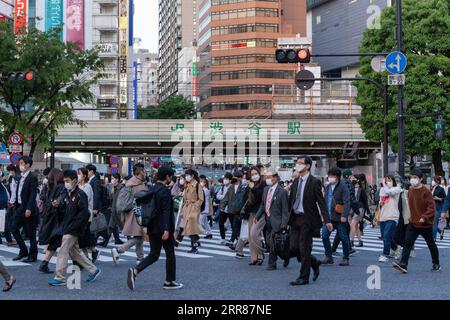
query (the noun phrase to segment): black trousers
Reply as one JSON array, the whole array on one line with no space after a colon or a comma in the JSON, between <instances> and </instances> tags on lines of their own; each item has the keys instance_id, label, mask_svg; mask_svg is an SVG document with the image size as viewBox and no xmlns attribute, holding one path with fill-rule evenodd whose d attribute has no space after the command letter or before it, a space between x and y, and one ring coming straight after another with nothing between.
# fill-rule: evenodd
<instances>
[{"instance_id":1,"label":"black trousers","mask_svg":"<svg viewBox=\"0 0 450 320\"><path fill-rule=\"evenodd\" d=\"M230 240L230 241L235 242L233 241L237 239L232 237L235 235L234 221L235 215L230 214L223 212L221 212L219 219L219 224L220 234L222 239L225 239L226 235L225 230L225 223L227 219L229 219L232 230L232 236Z\"/></svg>"},{"instance_id":2,"label":"black trousers","mask_svg":"<svg viewBox=\"0 0 450 320\"><path fill-rule=\"evenodd\" d=\"M429 249L432 259L432 264L439 264L439 252L432 233L432 227L422 228L418 228L411 224L408 224L406 230L404 247L402 253L401 263L407 265L410 255L412 249L418 236L421 235L425 240Z\"/></svg>"},{"instance_id":3,"label":"black trousers","mask_svg":"<svg viewBox=\"0 0 450 320\"><path fill-rule=\"evenodd\" d=\"M395 230L393 236L392 242L393 246L397 247L398 245L402 247L404 247L406 234L407 225L404 224L404 220L402 215L400 214L398 222Z\"/></svg>"},{"instance_id":4,"label":"black trousers","mask_svg":"<svg viewBox=\"0 0 450 320\"><path fill-rule=\"evenodd\" d=\"M97 234L96 240L97 242L100 235L103 239L105 244L107 244L108 243L112 233L113 235L116 243L121 241L120 236L120 235L117 227L111 228L108 227L107 229ZM112 214L111 209L106 210L102 211L106 219L108 226L110 225L111 216Z\"/></svg>"},{"instance_id":5,"label":"black trousers","mask_svg":"<svg viewBox=\"0 0 450 320\"><path fill-rule=\"evenodd\" d=\"M191 246L193 246L198 242L200 238L199 235L191 235L190 237L189 235L191 242ZM178 233L177 240L180 242L182 242L184 237L183 230L184 232L184 228L180 228Z\"/></svg>"},{"instance_id":6,"label":"black trousers","mask_svg":"<svg viewBox=\"0 0 450 320\"><path fill-rule=\"evenodd\" d=\"M146 256L142 262L137 265L136 269L138 273L142 272L146 268L154 263L159 259L162 247L164 248L166 256L166 282L176 281L176 262L174 246L174 241L173 237L169 237L169 239L164 241L161 234L149 234L150 249L150 253Z\"/></svg>"},{"instance_id":7,"label":"black trousers","mask_svg":"<svg viewBox=\"0 0 450 320\"><path fill-rule=\"evenodd\" d=\"M312 254L313 240L314 230L307 224L303 215L296 215L295 220L293 224L290 229L290 243L291 253L297 256L297 260L301 262L301 266L299 278L303 280L309 281L311 268L316 271L319 267L319 263L316 257Z\"/></svg>"},{"instance_id":8,"label":"black trousers","mask_svg":"<svg viewBox=\"0 0 450 320\"><path fill-rule=\"evenodd\" d=\"M26 219L24 215L15 213L11 228L11 231L20 249L20 254L27 255L32 258L37 258L38 252L37 239L36 237L38 220L36 216L32 216ZM30 249L28 250L20 231L21 228L23 228L30 241ZM23 212L25 211L19 208L18 212Z\"/></svg>"},{"instance_id":9,"label":"black trousers","mask_svg":"<svg viewBox=\"0 0 450 320\"><path fill-rule=\"evenodd\" d=\"M5 229L3 233L5 239L8 243L12 242L11 223L13 219L13 212L12 208L8 208L6 212L5 221ZM0 236L0 244L2 244L2 240Z\"/></svg>"}]
</instances>

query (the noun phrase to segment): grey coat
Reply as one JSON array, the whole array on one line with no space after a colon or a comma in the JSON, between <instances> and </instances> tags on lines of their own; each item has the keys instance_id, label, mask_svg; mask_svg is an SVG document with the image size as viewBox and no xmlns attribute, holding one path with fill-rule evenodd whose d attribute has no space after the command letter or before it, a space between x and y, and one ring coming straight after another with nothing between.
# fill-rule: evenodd
<instances>
[{"instance_id":1,"label":"grey coat","mask_svg":"<svg viewBox=\"0 0 450 320\"><path fill-rule=\"evenodd\" d=\"M273 195L271 204L270 209L270 217L267 219L270 224L272 232L275 233L280 231L282 226L286 227L288 224L289 217L288 198L288 194L286 190L279 185L278 185ZM267 198L270 187L266 186L264 189L261 205L256 215L256 219L260 220L265 212Z\"/></svg>"}]
</instances>

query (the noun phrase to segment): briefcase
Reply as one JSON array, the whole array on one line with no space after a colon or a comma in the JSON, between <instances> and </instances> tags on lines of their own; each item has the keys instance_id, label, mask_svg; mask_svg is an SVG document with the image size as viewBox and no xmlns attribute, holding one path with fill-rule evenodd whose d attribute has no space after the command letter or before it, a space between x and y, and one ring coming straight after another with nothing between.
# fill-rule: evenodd
<instances>
[{"instance_id":1,"label":"briefcase","mask_svg":"<svg viewBox=\"0 0 450 320\"><path fill-rule=\"evenodd\" d=\"M107 229L108 225L106 219L106 218L103 213L99 213L95 216L94 216L90 225L90 232L94 234L97 233L101 232Z\"/></svg>"},{"instance_id":2,"label":"briefcase","mask_svg":"<svg viewBox=\"0 0 450 320\"><path fill-rule=\"evenodd\" d=\"M282 259L285 260L290 258L290 248L289 233L285 230L281 230L283 231L278 232L273 235L273 242L276 254Z\"/></svg>"}]
</instances>

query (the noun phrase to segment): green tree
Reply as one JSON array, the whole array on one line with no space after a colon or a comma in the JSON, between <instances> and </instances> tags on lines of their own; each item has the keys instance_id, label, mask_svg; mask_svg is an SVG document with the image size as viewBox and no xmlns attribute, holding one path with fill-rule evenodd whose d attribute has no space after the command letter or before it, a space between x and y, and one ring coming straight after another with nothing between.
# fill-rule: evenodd
<instances>
[{"instance_id":1,"label":"green tree","mask_svg":"<svg viewBox=\"0 0 450 320\"><path fill-rule=\"evenodd\" d=\"M156 106L138 107L138 119L194 119L196 116L196 111L194 102L180 95L174 95L169 97L158 105Z\"/></svg>"},{"instance_id":2,"label":"green tree","mask_svg":"<svg viewBox=\"0 0 450 320\"><path fill-rule=\"evenodd\" d=\"M59 40L58 30L45 33L34 29L22 35L15 34L11 23L0 23L0 73L6 75L15 71L33 71L36 79L28 84L6 81L0 81L0 107L0 130L0 141L5 143L11 131L18 130L23 136L25 141L31 145L30 155L32 156L38 145L45 147L49 145L49 138L56 133L58 129L68 124L78 124L83 126L83 122L74 117L73 107L94 103L94 97L90 89L92 85L96 83L103 69L103 64L96 50L81 51L75 43L64 43Z\"/></svg>"},{"instance_id":3,"label":"green tree","mask_svg":"<svg viewBox=\"0 0 450 320\"><path fill-rule=\"evenodd\" d=\"M403 9L404 50L408 59L408 66L405 73L406 77L405 96L407 105L406 110L406 115L444 111L446 121L450 124L450 102L449 98L450 82L450 0L403 0ZM435 118L417 119L406 117L406 154L411 157L418 155L432 155L434 168L437 174L443 174L441 152L450 155L450 145L448 141L440 142L436 141L434 129ZM359 122L368 139L375 142L382 142L383 127L382 98L377 89L372 85L363 81L354 83L358 89L357 103L362 106L362 115ZM390 52L396 50L396 42L394 37L396 22L395 8L387 8L382 12L380 29L367 29L360 47L360 52ZM390 125L390 143L396 151L398 144L397 115L397 90L394 86L389 89L391 95L389 115L386 120ZM362 76L370 78L382 83L387 83L387 72L381 73L373 72L370 65L371 58L363 56L359 72ZM450 138L450 130L447 130L447 137Z\"/></svg>"}]
</instances>

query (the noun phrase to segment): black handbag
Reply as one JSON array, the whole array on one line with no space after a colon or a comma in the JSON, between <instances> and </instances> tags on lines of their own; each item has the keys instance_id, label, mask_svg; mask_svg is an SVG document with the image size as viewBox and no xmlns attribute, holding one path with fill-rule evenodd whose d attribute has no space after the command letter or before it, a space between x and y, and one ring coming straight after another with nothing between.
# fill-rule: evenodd
<instances>
[{"instance_id":1,"label":"black handbag","mask_svg":"<svg viewBox=\"0 0 450 320\"><path fill-rule=\"evenodd\" d=\"M101 213L96 214L98 215L93 216L93 218L90 225L90 232L94 234L97 233L101 232L107 229L108 226L105 215Z\"/></svg>"},{"instance_id":2,"label":"black handbag","mask_svg":"<svg viewBox=\"0 0 450 320\"><path fill-rule=\"evenodd\" d=\"M273 240L275 251L280 258L284 260L289 259L291 255L290 252L290 245L289 232L286 231L288 230L283 230L279 232L273 234Z\"/></svg>"}]
</instances>

